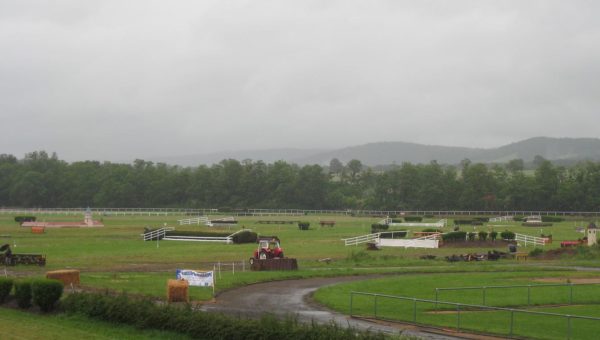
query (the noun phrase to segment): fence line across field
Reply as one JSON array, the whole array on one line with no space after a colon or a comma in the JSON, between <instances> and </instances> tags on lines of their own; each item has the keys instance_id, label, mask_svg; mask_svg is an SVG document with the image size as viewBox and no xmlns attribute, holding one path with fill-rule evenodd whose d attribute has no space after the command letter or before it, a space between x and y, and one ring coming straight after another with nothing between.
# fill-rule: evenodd
<instances>
[{"instance_id":1,"label":"fence line across field","mask_svg":"<svg viewBox=\"0 0 600 340\"><path fill-rule=\"evenodd\" d=\"M412 215L423 216L427 215L444 216L515 216L519 215L528 216L532 215L549 216L571 216L600 217L600 211L560 211L512 210L498 210L491 211L476 210L472 211L464 210L342 210L272 209L252 209L220 211L214 208L90 208L94 214L117 215L144 215L148 216L198 214L213 214L226 213L241 216L288 216L311 215L335 215L358 216L393 216ZM83 214L87 208L12 208L4 207L0 209L0 214L26 214L30 213L53 214L64 214L68 215Z\"/></svg>"},{"instance_id":2,"label":"fence line across field","mask_svg":"<svg viewBox=\"0 0 600 340\"><path fill-rule=\"evenodd\" d=\"M486 291L496 289L527 288L527 306L531 306L531 291L532 289L548 287L569 287L569 304L573 304L573 288L580 286L600 286L600 283L582 283L578 284L568 283L559 283L555 284L547 284L525 285L518 285L496 286L492 285L488 286L468 287L435 288L435 301L439 301L439 292L444 291L454 291L477 290L482 290L482 305L486 306Z\"/></svg>"},{"instance_id":3,"label":"fence line across field","mask_svg":"<svg viewBox=\"0 0 600 340\"><path fill-rule=\"evenodd\" d=\"M510 322L508 326L508 336L512 337L514 334L514 314L518 313L539 316L546 316L557 317L567 319L567 322L565 334L567 339L572 339L572 329L571 320L576 319L594 321L600 321L600 318L587 316L554 313L535 311L531 311L519 309L468 304L433 300L410 297L398 296L382 294L364 292L350 291L350 300L349 317L355 316L360 317L360 315L354 315L353 310L353 300L355 295L369 296L373 298L373 317L376 319L386 320L378 316L378 311L377 302L378 298L397 300L408 301L413 302L413 313L411 322L417 324L417 303L426 303L430 304L454 306L456 309L457 320L456 318L456 329L458 333L461 330L460 319L461 308L466 309L480 309L494 311L505 311L510 313Z\"/></svg>"}]
</instances>

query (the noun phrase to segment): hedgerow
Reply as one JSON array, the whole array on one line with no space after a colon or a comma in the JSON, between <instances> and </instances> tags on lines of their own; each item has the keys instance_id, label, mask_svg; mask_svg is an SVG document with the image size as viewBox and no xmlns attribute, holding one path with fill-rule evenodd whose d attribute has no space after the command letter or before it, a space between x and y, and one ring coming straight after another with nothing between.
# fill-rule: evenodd
<instances>
[{"instance_id":1,"label":"hedgerow","mask_svg":"<svg viewBox=\"0 0 600 340\"><path fill-rule=\"evenodd\" d=\"M223 315L197 311L193 311L190 307L180 308L167 305L158 305L149 300L134 300L123 294L116 297L103 294L74 293L70 295L61 302L62 307L67 313L83 315L108 322L129 324L141 329L153 329L174 331L199 339L295 339L384 339L384 334L360 331L350 328L343 328L333 323L321 325L315 323L303 324L296 319L290 318L279 320L272 316L267 316L257 320L251 320L227 317Z\"/></svg>"}]
</instances>

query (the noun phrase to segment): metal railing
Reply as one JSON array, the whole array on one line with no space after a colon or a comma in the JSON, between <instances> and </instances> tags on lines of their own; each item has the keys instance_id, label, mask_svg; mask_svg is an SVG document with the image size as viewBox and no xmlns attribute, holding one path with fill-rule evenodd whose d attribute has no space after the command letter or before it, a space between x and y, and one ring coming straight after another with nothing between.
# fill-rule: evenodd
<instances>
[{"instance_id":1,"label":"metal railing","mask_svg":"<svg viewBox=\"0 0 600 340\"><path fill-rule=\"evenodd\" d=\"M179 225L191 225L193 224L198 225L203 224L207 225L211 225L210 222L207 217L203 216L204 217L199 217L186 219L182 219L178 220Z\"/></svg>"},{"instance_id":2,"label":"metal railing","mask_svg":"<svg viewBox=\"0 0 600 340\"><path fill-rule=\"evenodd\" d=\"M412 318L401 320L417 324L417 304L422 303L451 306L456 310L456 331L461 332L461 311L485 310L486 311L504 311L510 313L510 320L507 326L508 331L507 334L510 337L517 335L514 331L514 314L524 314L538 316L546 316L557 317L566 319L566 328L565 333L567 340L572 338L572 319L596 321L600 321L600 318L595 317L564 314L534 311L510 308L497 307L469 304L451 302L390 295L362 292L350 291L350 300L349 317L355 316L359 317L363 315L355 315L354 312L353 300L355 295L369 296L373 298L373 317L376 319L388 320L378 315L378 299L391 299L395 300L408 301L413 303L412 314ZM479 331L476 329L471 329L463 327L462 330L468 330Z\"/></svg>"},{"instance_id":3,"label":"metal railing","mask_svg":"<svg viewBox=\"0 0 600 340\"><path fill-rule=\"evenodd\" d=\"M525 285L490 286L464 287L439 288L435 288L435 301L439 301L439 293L445 291L454 291L477 290L482 290L482 305L486 306L486 299L487 291L495 289L527 288L527 306L532 306L531 295L531 291L532 289L548 287L569 287L568 292L568 298L569 304L573 304L573 292L574 287L583 286L600 286L600 283L583 283L579 284L567 283L562 284L547 284Z\"/></svg>"},{"instance_id":4,"label":"metal railing","mask_svg":"<svg viewBox=\"0 0 600 340\"><path fill-rule=\"evenodd\" d=\"M345 210L325 210L303 209L246 209L232 212L233 215L271 216L282 215L296 216L303 215L336 215L369 216L414 215L423 216L423 215L446 216L489 216L518 215L527 216L531 215L548 216L563 216L600 217L600 211L554 211L518 210L475 210L471 211L467 210L353 210L349 209ZM220 213L218 209L210 208L98 208L91 208L92 212L98 214L131 215L171 215ZM16 214L33 213L56 214L83 214L87 208L15 208L1 207L0 214Z\"/></svg>"}]
</instances>

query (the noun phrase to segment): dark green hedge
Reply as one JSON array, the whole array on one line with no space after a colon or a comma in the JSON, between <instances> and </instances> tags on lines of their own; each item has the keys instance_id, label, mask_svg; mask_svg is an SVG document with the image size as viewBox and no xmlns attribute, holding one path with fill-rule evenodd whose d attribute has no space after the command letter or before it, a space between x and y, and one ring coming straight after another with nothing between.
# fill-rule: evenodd
<instances>
[{"instance_id":1,"label":"dark green hedge","mask_svg":"<svg viewBox=\"0 0 600 340\"><path fill-rule=\"evenodd\" d=\"M388 232L382 232L380 236L382 238L387 238L391 239L396 238L402 238L406 237L407 233L407 231L390 231Z\"/></svg>"},{"instance_id":2,"label":"dark green hedge","mask_svg":"<svg viewBox=\"0 0 600 340\"><path fill-rule=\"evenodd\" d=\"M0 303L3 303L10 293L12 289L13 285L13 280L9 278L0 278Z\"/></svg>"},{"instance_id":3,"label":"dark green hedge","mask_svg":"<svg viewBox=\"0 0 600 340\"><path fill-rule=\"evenodd\" d=\"M63 284L61 281L52 279L39 279L33 281L31 285L32 292L33 298L33 303L38 306L44 312L48 312L53 310L63 293Z\"/></svg>"},{"instance_id":4,"label":"dark green hedge","mask_svg":"<svg viewBox=\"0 0 600 340\"><path fill-rule=\"evenodd\" d=\"M448 242L465 241L467 237L467 232L461 231L456 231L448 233L442 235L442 240L446 242Z\"/></svg>"},{"instance_id":5,"label":"dark green hedge","mask_svg":"<svg viewBox=\"0 0 600 340\"><path fill-rule=\"evenodd\" d=\"M28 222L32 222L36 221L36 217L34 216L15 216L14 220L19 223Z\"/></svg>"},{"instance_id":6,"label":"dark green hedge","mask_svg":"<svg viewBox=\"0 0 600 340\"><path fill-rule=\"evenodd\" d=\"M500 235L501 239L506 240L514 240L516 236L514 232L508 231L504 231L500 233Z\"/></svg>"},{"instance_id":7,"label":"dark green hedge","mask_svg":"<svg viewBox=\"0 0 600 340\"><path fill-rule=\"evenodd\" d=\"M402 218L392 218L391 221L391 223L402 223L404 222Z\"/></svg>"},{"instance_id":8,"label":"dark green hedge","mask_svg":"<svg viewBox=\"0 0 600 340\"><path fill-rule=\"evenodd\" d=\"M233 340L242 339L299 339L381 339L385 338L383 334L360 331L350 328L344 328L333 323L322 325L316 323L304 324L292 318L281 320L271 317L264 317L258 320L251 320L228 317L220 314L197 311L193 311L189 308L179 308L166 305L159 305L149 300L133 300L124 295L115 297L101 294L73 293L62 301L62 307L67 313L79 314L104 321L132 325L140 329L156 329L176 332L187 335L193 338L208 339L229 339Z\"/></svg>"},{"instance_id":9,"label":"dark green hedge","mask_svg":"<svg viewBox=\"0 0 600 340\"><path fill-rule=\"evenodd\" d=\"M16 281L14 284L15 296L17 303L20 308L27 308L31 307L32 294L31 281L27 280L22 281Z\"/></svg>"},{"instance_id":10,"label":"dark green hedge","mask_svg":"<svg viewBox=\"0 0 600 340\"><path fill-rule=\"evenodd\" d=\"M404 219L407 222L421 222L423 219L423 217L419 216L405 216Z\"/></svg>"},{"instance_id":11,"label":"dark green hedge","mask_svg":"<svg viewBox=\"0 0 600 340\"><path fill-rule=\"evenodd\" d=\"M252 243L256 243L258 238L258 237L257 233L248 230L235 234L232 238L232 239L235 244Z\"/></svg>"},{"instance_id":12,"label":"dark green hedge","mask_svg":"<svg viewBox=\"0 0 600 340\"><path fill-rule=\"evenodd\" d=\"M300 230L308 230L310 226L310 223L308 222L298 222L298 226Z\"/></svg>"},{"instance_id":13,"label":"dark green hedge","mask_svg":"<svg viewBox=\"0 0 600 340\"><path fill-rule=\"evenodd\" d=\"M385 224L372 224L371 227L371 233L377 233L383 231L385 231L389 229L389 225Z\"/></svg>"}]
</instances>

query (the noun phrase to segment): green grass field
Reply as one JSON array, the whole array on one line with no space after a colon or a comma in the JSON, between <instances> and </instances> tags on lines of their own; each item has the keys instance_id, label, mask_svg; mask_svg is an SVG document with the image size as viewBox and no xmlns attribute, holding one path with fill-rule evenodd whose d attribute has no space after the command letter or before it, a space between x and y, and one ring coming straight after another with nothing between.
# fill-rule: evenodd
<instances>
[{"instance_id":1,"label":"green grass field","mask_svg":"<svg viewBox=\"0 0 600 340\"><path fill-rule=\"evenodd\" d=\"M45 234L32 234L28 228L20 227L11 215L0 215L0 244L9 243L15 253L41 253L47 256L47 267L21 266L6 268L11 276L43 276L47 270L73 268L81 270L81 283L84 288L122 291L164 299L167 279L173 278L177 268L208 270L221 266L216 276L218 291L257 282L280 279L384 273L428 273L427 275L399 276L402 280L412 277L418 278L424 288L437 282L436 273L460 272L452 284L465 286L480 279L478 275L500 275L490 281L500 285L515 279L512 275L519 276L534 270L541 273L550 272L549 276L574 275L571 271L553 269L548 267L569 265L594 266L599 262L596 257L579 256L574 258L564 258L553 261L531 261L520 263L511 260L501 260L497 262L449 263L442 258L447 255L478 252L483 253L492 249L506 251L506 244L498 242L494 247L421 249L385 248L379 251L366 251L364 245L346 247L341 239L370 233L370 224L379 222L380 218L357 218L346 216L258 217L240 217L238 227L178 226L176 221L184 216L94 216L103 220L105 228L47 228ZM158 227L166 224L180 230L214 230L234 232L243 226L263 235L277 235L281 240L286 256L298 258L300 270L291 272L249 272L247 262L256 244L230 245L215 243L168 241L143 241L140 236L145 226ZM494 230L500 232L506 229L527 235L552 234L554 242L545 249L558 248L561 240L570 240L584 237L574 229L588 224L585 220L573 220L542 228L523 227L518 223L494 223ZM257 224L258 220L303 220L311 223L310 230L302 231L294 224L277 225ZM212 299L212 289L190 287L190 298L196 302ZM37 215L39 221L82 221L82 216ZM317 296L333 308L341 310L347 307L348 295L341 297L339 306L335 301L338 297L324 298L321 291ZM336 220L335 227L319 227L318 220ZM491 230L487 226L461 228L466 231ZM420 260L419 255L432 254L439 257L435 260ZM424 228L405 228L416 232ZM534 247L526 247L519 251L530 251ZM392 291L395 293L407 294L415 292ZM433 218L426 221L436 222L440 218ZM332 261L318 261L327 258Z\"/></svg>"},{"instance_id":2,"label":"green grass field","mask_svg":"<svg viewBox=\"0 0 600 340\"><path fill-rule=\"evenodd\" d=\"M335 310L345 313L350 313L350 300L351 292L364 292L431 300L435 300L435 288L486 286L537 285L545 284L549 281L559 283L574 282L594 279L600 283L600 273L554 271L531 272L453 273L403 275L386 278L340 284L320 289L315 294L316 300ZM423 302L378 297L376 304L374 296L352 295L352 315L374 317L376 312L379 318L427 324L445 328L456 328L459 321L462 329L506 335L510 334L510 313L505 311L469 310L464 307L458 320L455 306ZM600 317L600 285L573 286L573 303L569 305L570 299L570 287L533 287L529 296L526 288L486 289L485 306L507 307L553 313ZM540 339L564 339L567 333L567 319L550 316L535 316L516 312L514 316L513 335ZM454 302L475 305L483 305L482 289L439 292L439 301ZM600 329L599 321L581 320L572 319L572 339L595 339Z\"/></svg>"}]
</instances>

